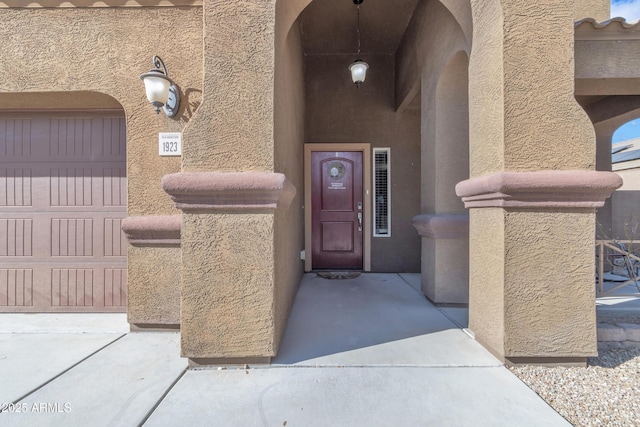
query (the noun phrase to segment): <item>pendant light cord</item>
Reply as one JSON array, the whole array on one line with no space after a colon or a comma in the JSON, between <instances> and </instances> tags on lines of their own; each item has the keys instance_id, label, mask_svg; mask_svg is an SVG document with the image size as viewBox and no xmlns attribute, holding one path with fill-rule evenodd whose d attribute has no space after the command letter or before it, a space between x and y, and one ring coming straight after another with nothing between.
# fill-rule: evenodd
<instances>
[{"instance_id":1,"label":"pendant light cord","mask_svg":"<svg viewBox=\"0 0 640 427\"><path fill-rule=\"evenodd\" d=\"M361 5L357 4L357 54L360 55L360 6Z\"/></svg>"}]
</instances>

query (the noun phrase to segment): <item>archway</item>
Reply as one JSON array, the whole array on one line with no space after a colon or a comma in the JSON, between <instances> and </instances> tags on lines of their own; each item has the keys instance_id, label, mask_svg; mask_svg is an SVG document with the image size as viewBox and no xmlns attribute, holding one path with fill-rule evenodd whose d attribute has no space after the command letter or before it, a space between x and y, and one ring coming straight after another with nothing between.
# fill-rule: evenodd
<instances>
[{"instance_id":1,"label":"archway","mask_svg":"<svg viewBox=\"0 0 640 427\"><path fill-rule=\"evenodd\" d=\"M127 213L126 134L124 110L111 96L90 92L25 93L0 93L0 153L0 245L0 256L4 260L0 280L0 312L125 312L127 307L127 242L120 226Z\"/></svg>"}]
</instances>

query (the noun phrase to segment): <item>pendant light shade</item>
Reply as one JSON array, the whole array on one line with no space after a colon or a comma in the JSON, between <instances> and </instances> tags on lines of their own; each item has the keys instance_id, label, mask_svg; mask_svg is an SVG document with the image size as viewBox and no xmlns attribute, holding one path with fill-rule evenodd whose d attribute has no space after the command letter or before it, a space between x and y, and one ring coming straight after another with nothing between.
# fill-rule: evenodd
<instances>
[{"instance_id":1,"label":"pendant light shade","mask_svg":"<svg viewBox=\"0 0 640 427\"><path fill-rule=\"evenodd\" d=\"M369 67L367 63L359 59L358 59L347 68L350 70L353 83L355 83L356 87L359 88L361 84L365 81L366 77L366 73Z\"/></svg>"},{"instance_id":2,"label":"pendant light shade","mask_svg":"<svg viewBox=\"0 0 640 427\"><path fill-rule=\"evenodd\" d=\"M348 68L351 74L352 80L355 85L359 89L361 84L365 81L366 77L366 73L370 65L360 59L356 59ZM354 4L356 5L357 13L356 29L357 37L357 55L360 55L360 5L364 0L353 0Z\"/></svg>"}]
</instances>

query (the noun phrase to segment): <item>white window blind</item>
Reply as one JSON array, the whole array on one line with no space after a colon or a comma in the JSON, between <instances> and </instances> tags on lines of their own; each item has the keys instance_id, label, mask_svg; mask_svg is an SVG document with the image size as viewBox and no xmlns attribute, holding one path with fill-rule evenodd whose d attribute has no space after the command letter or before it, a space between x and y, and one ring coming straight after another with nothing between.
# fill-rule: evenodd
<instances>
[{"instance_id":1,"label":"white window blind","mask_svg":"<svg viewBox=\"0 0 640 427\"><path fill-rule=\"evenodd\" d=\"M391 237L391 212L390 189L390 148L373 148L374 175L373 191L374 199L374 216L373 221L374 231L374 237Z\"/></svg>"}]
</instances>

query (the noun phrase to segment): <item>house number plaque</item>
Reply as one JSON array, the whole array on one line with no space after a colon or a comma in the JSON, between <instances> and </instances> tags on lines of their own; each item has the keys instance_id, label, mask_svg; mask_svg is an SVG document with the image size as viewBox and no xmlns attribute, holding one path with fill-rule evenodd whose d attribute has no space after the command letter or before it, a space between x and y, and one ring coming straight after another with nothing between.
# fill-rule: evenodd
<instances>
[{"instance_id":1,"label":"house number plaque","mask_svg":"<svg viewBox=\"0 0 640 427\"><path fill-rule=\"evenodd\" d=\"M159 156L181 156L181 132L166 132L164 133L159 133Z\"/></svg>"}]
</instances>

